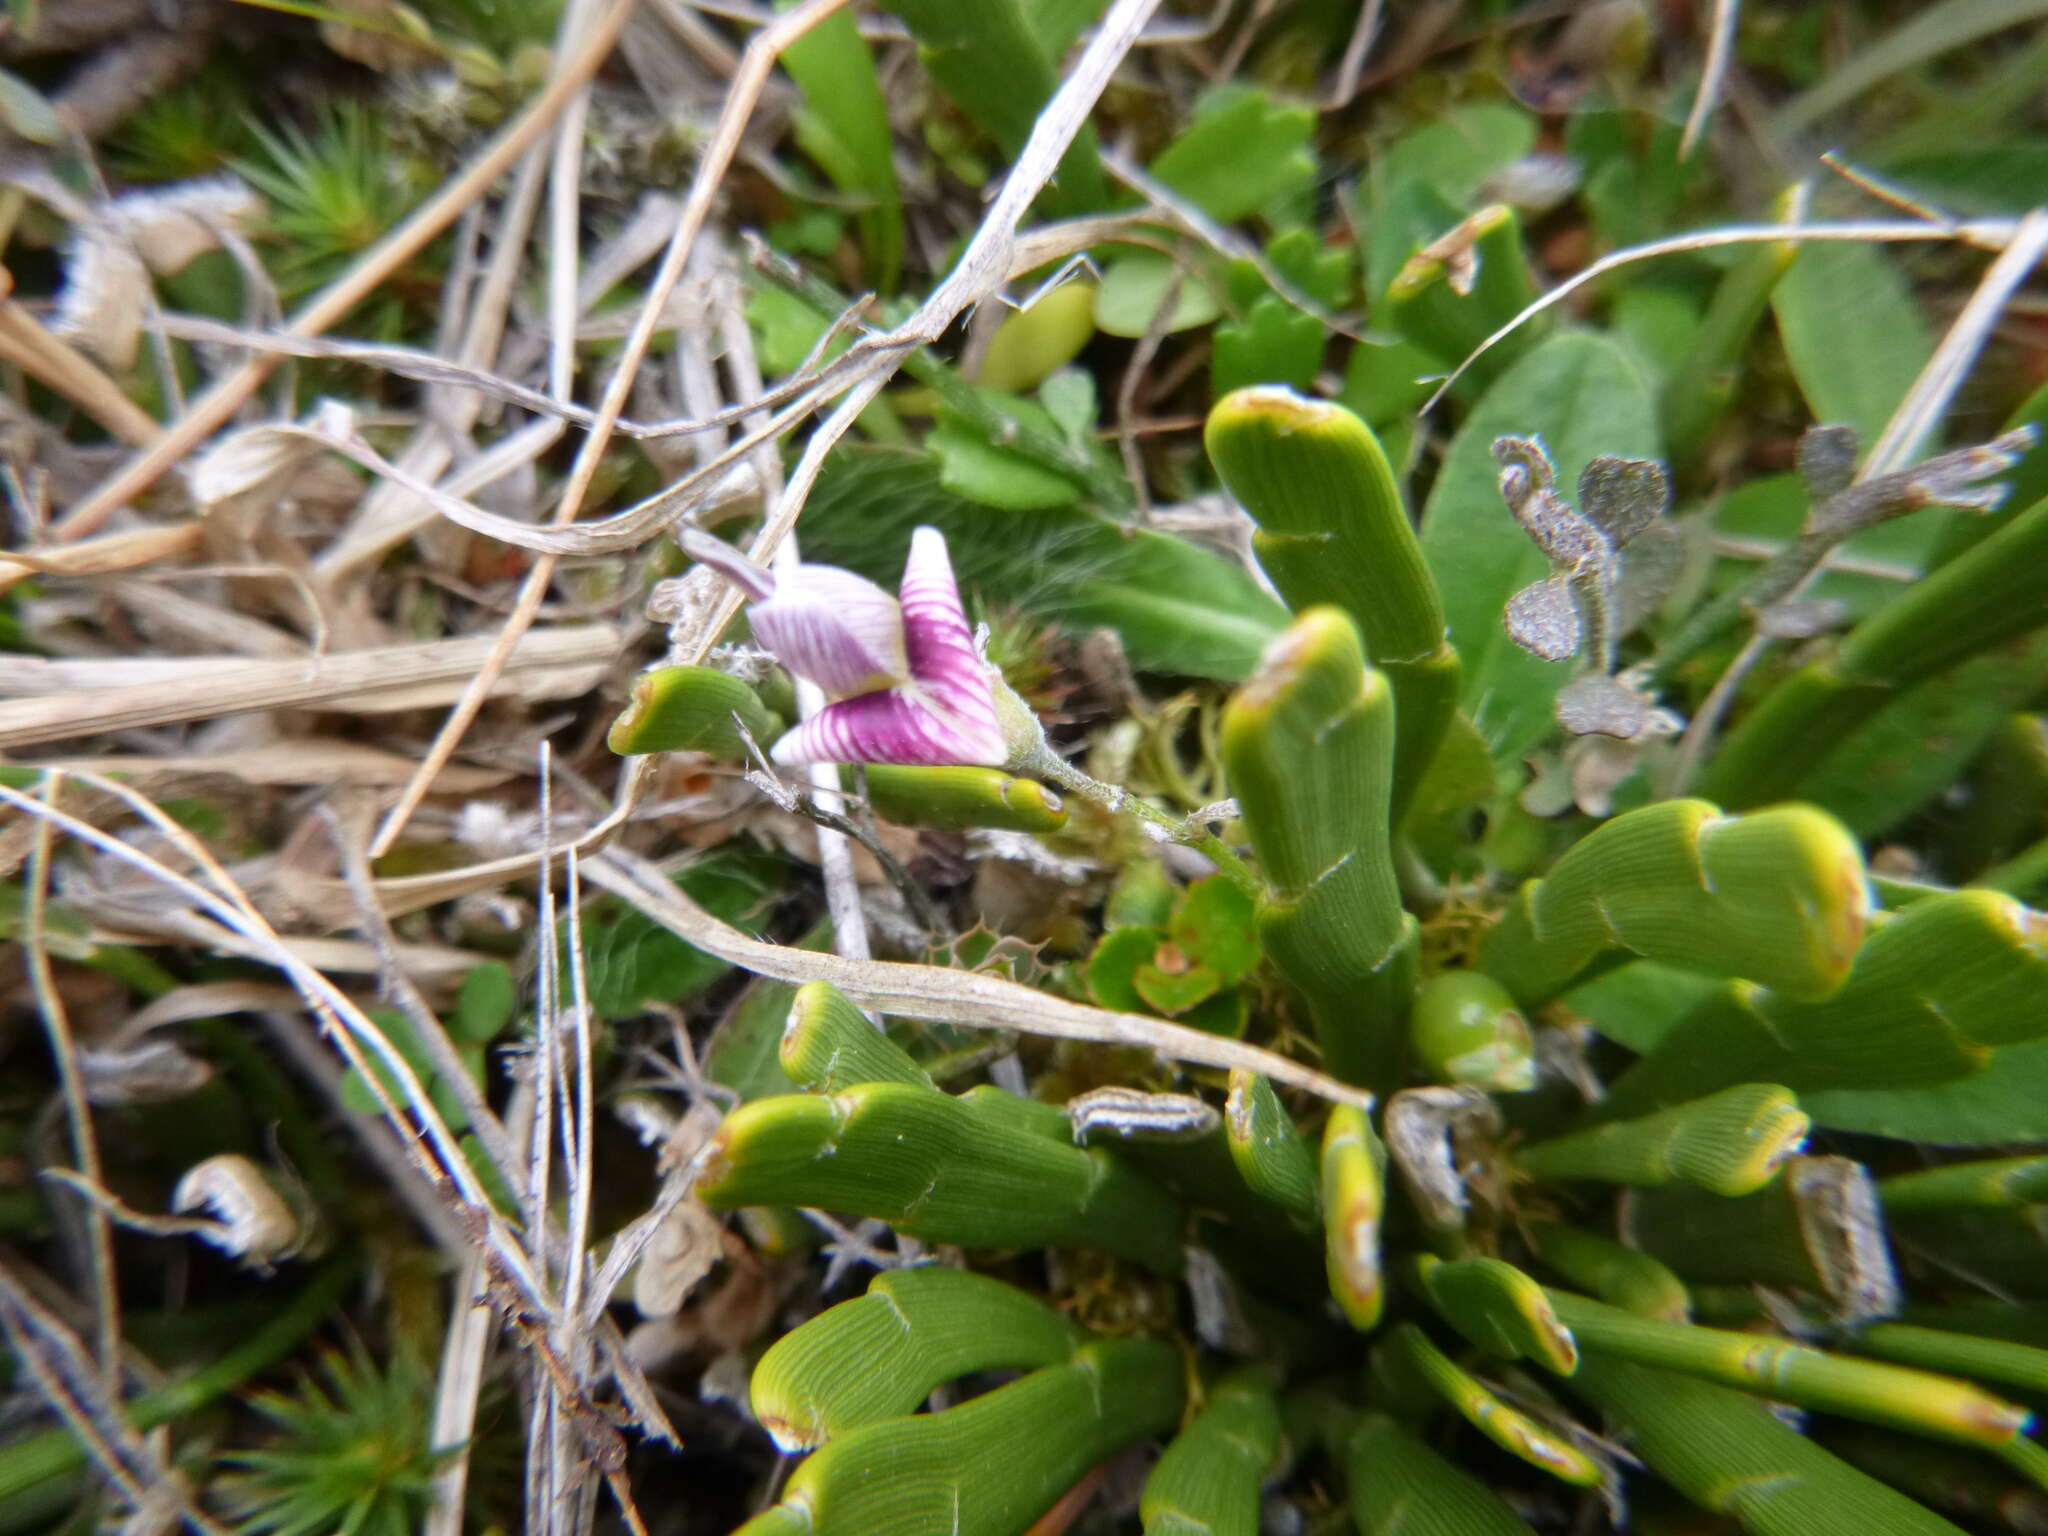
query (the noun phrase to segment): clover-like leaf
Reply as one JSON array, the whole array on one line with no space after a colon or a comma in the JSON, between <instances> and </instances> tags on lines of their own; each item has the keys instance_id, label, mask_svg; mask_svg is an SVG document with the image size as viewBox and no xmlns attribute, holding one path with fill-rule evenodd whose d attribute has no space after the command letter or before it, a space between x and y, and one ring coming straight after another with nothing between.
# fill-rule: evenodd
<instances>
[{"instance_id":1,"label":"clover-like leaf","mask_svg":"<svg viewBox=\"0 0 2048 1536\"><path fill-rule=\"evenodd\" d=\"M1578 482L1580 516L1600 530L1614 548L1621 548L1652 525L1669 507L1670 485L1663 467L1656 460L1603 455L1590 460Z\"/></svg>"},{"instance_id":2,"label":"clover-like leaf","mask_svg":"<svg viewBox=\"0 0 2048 1536\"><path fill-rule=\"evenodd\" d=\"M1547 661L1565 661L1577 652L1584 632L1569 576L1556 575L1519 590L1510 600L1504 616L1507 633L1521 648Z\"/></svg>"}]
</instances>

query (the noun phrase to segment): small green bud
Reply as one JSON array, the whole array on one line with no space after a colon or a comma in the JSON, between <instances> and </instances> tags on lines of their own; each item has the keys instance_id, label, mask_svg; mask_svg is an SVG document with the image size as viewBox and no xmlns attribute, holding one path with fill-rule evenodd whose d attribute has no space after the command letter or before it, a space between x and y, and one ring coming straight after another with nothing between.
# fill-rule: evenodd
<instances>
[{"instance_id":1,"label":"small green bud","mask_svg":"<svg viewBox=\"0 0 2048 1536\"><path fill-rule=\"evenodd\" d=\"M1412 1014L1412 1041L1417 1057L1435 1081L1492 1091L1521 1092L1534 1087L1535 1073L1531 1030L1506 990L1491 978L1474 970L1444 972L1422 986Z\"/></svg>"}]
</instances>

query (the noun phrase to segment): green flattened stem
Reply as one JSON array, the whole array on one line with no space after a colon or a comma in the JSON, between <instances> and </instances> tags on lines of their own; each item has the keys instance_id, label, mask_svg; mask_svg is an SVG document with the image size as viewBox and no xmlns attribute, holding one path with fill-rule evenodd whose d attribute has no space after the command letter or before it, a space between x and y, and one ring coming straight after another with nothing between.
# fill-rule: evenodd
<instances>
[{"instance_id":1,"label":"green flattened stem","mask_svg":"<svg viewBox=\"0 0 2048 1536\"><path fill-rule=\"evenodd\" d=\"M1990 1339L1903 1323L1881 1322L1868 1325L1849 1337L1851 1344L1861 1352L1904 1365L1999 1383L2036 1396L2048 1396L2048 1349L1997 1339Z\"/></svg>"},{"instance_id":2,"label":"green flattened stem","mask_svg":"<svg viewBox=\"0 0 2048 1536\"><path fill-rule=\"evenodd\" d=\"M1224 1378L1209 1395L1207 1406L1172 1440L1147 1479L1140 1504L1144 1536L1259 1536L1261 1483L1278 1454L1283 1429L1271 1379L1263 1372L1247 1369Z\"/></svg>"},{"instance_id":3,"label":"green flattened stem","mask_svg":"<svg viewBox=\"0 0 2048 1536\"><path fill-rule=\"evenodd\" d=\"M1960 662L2048 623L2048 500L2024 510L1987 539L1915 583L1852 630L1832 657L1809 665L1778 684L1718 747L1702 791L1735 808L1791 796L1836 743L1907 690Z\"/></svg>"},{"instance_id":4,"label":"green flattened stem","mask_svg":"<svg viewBox=\"0 0 2048 1536\"><path fill-rule=\"evenodd\" d=\"M1349 1510L1362 1536L1534 1536L1531 1528L1482 1482L1428 1448L1385 1414L1370 1414L1361 1420L1346 1447Z\"/></svg>"},{"instance_id":5,"label":"green flattened stem","mask_svg":"<svg viewBox=\"0 0 2048 1536\"><path fill-rule=\"evenodd\" d=\"M1667 1266L1646 1253L1601 1236L1555 1222L1539 1221L1527 1224L1528 1236L1543 1262L1574 1285L1634 1314L1672 1322L1689 1322L1692 1302L1683 1281Z\"/></svg>"},{"instance_id":6,"label":"green flattened stem","mask_svg":"<svg viewBox=\"0 0 2048 1536\"><path fill-rule=\"evenodd\" d=\"M887 1038L848 998L830 983L821 981L803 984L792 999L779 1048L780 1065L792 1081L815 1092L832 1093L861 1083L888 1082L931 1088L933 1080L907 1053Z\"/></svg>"},{"instance_id":7,"label":"green flattened stem","mask_svg":"<svg viewBox=\"0 0 2048 1536\"><path fill-rule=\"evenodd\" d=\"M1082 1338L1077 1329L1039 1301L997 1280L949 1268L933 1266L892 1271L877 1277L865 1295L822 1311L779 1340L762 1356L751 1377L751 1400L756 1417L786 1454L810 1450L850 1431L915 1412L936 1387L969 1373L999 1369L1033 1369L1069 1362Z\"/></svg>"},{"instance_id":8,"label":"green flattened stem","mask_svg":"<svg viewBox=\"0 0 2048 1536\"><path fill-rule=\"evenodd\" d=\"M2030 1482L2020 1482L1974 1452L1864 1425L1830 1424L1821 1438L1826 1449L1880 1480L1923 1502L1974 1522L1972 1529L2009 1531L2029 1536L2048 1530L2048 1498Z\"/></svg>"},{"instance_id":9,"label":"green flattened stem","mask_svg":"<svg viewBox=\"0 0 2048 1536\"><path fill-rule=\"evenodd\" d=\"M1075 1246L1097 1248L1169 1273L1180 1265L1180 1211L1172 1196L1104 1150L1075 1148L1056 1109L1047 1120L1024 1101L993 1089L977 1089L957 1098L923 1087L887 1082L862 1084L832 1095L782 1095L752 1101L727 1118L713 1139L696 1194L720 1209L756 1205L815 1207L885 1220L911 1236L970 1247Z\"/></svg>"},{"instance_id":10,"label":"green flattened stem","mask_svg":"<svg viewBox=\"0 0 2048 1536\"><path fill-rule=\"evenodd\" d=\"M1298 1226L1312 1226L1320 1219L1318 1161L1267 1078L1241 1068L1231 1071L1223 1124L1228 1150L1248 1188L1285 1211Z\"/></svg>"},{"instance_id":11,"label":"green flattened stem","mask_svg":"<svg viewBox=\"0 0 2048 1536\"><path fill-rule=\"evenodd\" d=\"M1697 1505L1732 1516L1752 1536L1965 1536L1956 1526L1831 1454L1780 1420L1759 1400L1708 1382L1590 1354L1571 1382L1571 1390L1610 1416L1624 1430L1631 1451Z\"/></svg>"},{"instance_id":12,"label":"green flattened stem","mask_svg":"<svg viewBox=\"0 0 2048 1536\"><path fill-rule=\"evenodd\" d=\"M1310 1004L1329 1070L1351 1082L1390 1087L1395 1075L1412 981L1415 924L1401 908L1392 860L1387 811L1394 731L1393 702L1384 676L1366 665L1357 629L1341 609L1311 608L1267 646L1254 677L1230 697L1222 717L1222 752L1230 784L1266 883L1258 924L1266 954Z\"/></svg>"},{"instance_id":13,"label":"green flattened stem","mask_svg":"<svg viewBox=\"0 0 2048 1536\"><path fill-rule=\"evenodd\" d=\"M1369 426L1344 407L1303 397L1281 387L1261 386L1234 391L1212 409L1204 432L1207 451L1226 487L1258 525L1253 541L1258 560L1282 596L1298 614L1320 603L1341 607L1359 628L1371 660L1392 686L1398 724L1389 815L1397 826L1456 709L1460 660L1447 643L1443 608L1384 451Z\"/></svg>"},{"instance_id":14,"label":"green flattened stem","mask_svg":"<svg viewBox=\"0 0 2048 1536\"><path fill-rule=\"evenodd\" d=\"M1735 1200L1682 1185L1631 1191L1624 1204L1624 1237L1691 1281L1801 1289L1827 1298L1844 1318L1882 1317L1898 1310L1899 1295L1873 1182L1861 1165L1840 1157L1796 1157L1763 1190Z\"/></svg>"},{"instance_id":15,"label":"green flattened stem","mask_svg":"<svg viewBox=\"0 0 2048 1536\"><path fill-rule=\"evenodd\" d=\"M1616 816L1569 849L1545 879L1529 881L1481 944L1480 968L1503 984L1526 1009L1551 1000L1601 953L1618 947L1666 964L1760 982L1794 998L1824 997L1842 983L1856 954L1871 908L1860 846L1835 819L1809 806L1783 806L1742 816L1727 816L1703 800L1673 800Z\"/></svg>"},{"instance_id":16,"label":"green flattened stem","mask_svg":"<svg viewBox=\"0 0 2048 1536\"><path fill-rule=\"evenodd\" d=\"M1331 1294L1354 1327L1368 1331L1378 1324L1386 1293L1381 1262L1381 1223L1384 1211L1386 1154L1364 1111L1353 1105L1333 1106L1326 1123L1321 1153L1321 1204L1325 1228L1326 1267Z\"/></svg>"},{"instance_id":17,"label":"green flattened stem","mask_svg":"<svg viewBox=\"0 0 2048 1536\"><path fill-rule=\"evenodd\" d=\"M1505 1261L1488 1258L1441 1260L1432 1255L1418 1255L1413 1270L1420 1290L1438 1313L1475 1347L1505 1360L1533 1358L1557 1374L1569 1375L1577 1368L1579 1353L1570 1329L1562 1322L1540 1284Z\"/></svg>"},{"instance_id":18,"label":"green flattened stem","mask_svg":"<svg viewBox=\"0 0 2048 1536\"><path fill-rule=\"evenodd\" d=\"M734 723L735 714L760 746L767 749L781 732L782 722L766 708L749 684L710 667L667 666L650 669L636 677L629 704L612 725L607 740L611 750L621 755L642 755L661 751L693 750L731 759L744 756L744 746Z\"/></svg>"},{"instance_id":19,"label":"green flattened stem","mask_svg":"<svg viewBox=\"0 0 2048 1536\"><path fill-rule=\"evenodd\" d=\"M866 770L869 803L880 817L900 825L938 830L983 828L1047 834L1061 829L1069 819L1059 794L1034 780L1016 777L998 769L960 766L920 767L869 765Z\"/></svg>"},{"instance_id":20,"label":"green flattened stem","mask_svg":"<svg viewBox=\"0 0 2048 1536\"><path fill-rule=\"evenodd\" d=\"M1418 1065L1436 1082L1499 1092L1523 1092L1535 1086L1534 1046L1529 1026L1509 993L1490 977L1473 970L1445 971L1424 984L1417 994L1411 1019L1411 1042Z\"/></svg>"},{"instance_id":21,"label":"green flattened stem","mask_svg":"<svg viewBox=\"0 0 2048 1536\"><path fill-rule=\"evenodd\" d=\"M1620 1115L1696 1097L1704 1090L1741 1081L1777 1081L1802 1094L1822 1089L1907 1087L1967 1076L1987 1065L1992 1049L2048 1036L2048 1012L2039 1002L2048 992L2048 919L1999 893L1967 888L1929 896L1875 922L1840 990L1818 1001L1803 1001L1766 988L1735 987L1709 997L1615 1083L1602 1111Z\"/></svg>"},{"instance_id":22,"label":"green flattened stem","mask_svg":"<svg viewBox=\"0 0 2048 1536\"><path fill-rule=\"evenodd\" d=\"M1997 1449L2025 1432L2033 1417L2028 1410L1956 1378L1855 1357L1834 1355L1781 1339L1649 1319L1568 1292L1550 1291L1549 1301L1589 1356L1604 1356L1675 1372L1791 1404L1965 1444Z\"/></svg>"},{"instance_id":23,"label":"green flattened stem","mask_svg":"<svg viewBox=\"0 0 2048 1536\"><path fill-rule=\"evenodd\" d=\"M2035 1155L2000 1159L1967 1161L1890 1177L1879 1182L1880 1197L1888 1214L1905 1211L1967 1207L1994 1207L2048 1202L2048 1156Z\"/></svg>"},{"instance_id":24,"label":"green flattened stem","mask_svg":"<svg viewBox=\"0 0 2048 1536\"><path fill-rule=\"evenodd\" d=\"M1611 1122L1519 1148L1514 1162L1540 1179L1581 1179L1649 1187L1678 1180L1724 1196L1743 1196L1761 1187L1802 1145L1811 1124L1790 1091L1771 1084L1745 1084L1635 1120Z\"/></svg>"},{"instance_id":25,"label":"green flattened stem","mask_svg":"<svg viewBox=\"0 0 2048 1536\"><path fill-rule=\"evenodd\" d=\"M1660 397L1666 445L1674 465L1689 463L1732 398L1741 358L1769 305L1772 290L1799 252L1796 242L1778 242L1744 248L1722 275L1696 333L1671 371ZM1781 223L1793 218L1795 191L1780 196L1775 213Z\"/></svg>"},{"instance_id":26,"label":"green flattened stem","mask_svg":"<svg viewBox=\"0 0 2048 1536\"><path fill-rule=\"evenodd\" d=\"M1599 1465L1569 1441L1509 1405L1443 1354L1415 1324L1401 1324L1391 1341L1408 1369L1480 1432L1510 1454L1569 1484L1584 1487L1597 1486L1603 1477Z\"/></svg>"},{"instance_id":27,"label":"green flattened stem","mask_svg":"<svg viewBox=\"0 0 2048 1536\"><path fill-rule=\"evenodd\" d=\"M1085 1344L1068 1363L1046 1367L952 1409L892 1419L841 1436L807 1459L789 1478L780 1504L742 1527L739 1536L773 1536L801 1531L808 1536L1017 1536L1103 1457L1125 1445L1171 1428L1182 1414L1183 1364L1177 1351L1158 1341L1128 1337Z\"/></svg>"},{"instance_id":28,"label":"green flattened stem","mask_svg":"<svg viewBox=\"0 0 2048 1536\"><path fill-rule=\"evenodd\" d=\"M1519 218L1513 208L1499 203L1482 209L1410 258L1389 284L1385 297L1389 320L1405 338L1452 365L1464 361L1478 346L1536 299L1537 289L1523 247ZM1473 361L1467 375L1475 391L1483 388L1539 343L1555 323L1547 311L1524 324Z\"/></svg>"}]
</instances>

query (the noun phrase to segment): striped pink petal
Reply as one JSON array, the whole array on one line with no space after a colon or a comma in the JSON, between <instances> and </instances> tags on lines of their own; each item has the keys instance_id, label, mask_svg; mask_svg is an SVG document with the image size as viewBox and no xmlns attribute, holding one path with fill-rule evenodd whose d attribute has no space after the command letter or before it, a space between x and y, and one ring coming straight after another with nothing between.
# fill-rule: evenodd
<instances>
[{"instance_id":1,"label":"striped pink petal","mask_svg":"<svg viewBox=\"0 0 2048 1536\"><path fill-rule=\"evenodd\" d=\"M886 691L864 693L829 705L777 742L773 756L778 763L863 762L909 765L1003 765L1008 755L985 665L977 652L952 572L943 536L932 527L915 530L899 595L910 680Z\"/></svg>"},{"instance_id":2,"label":"striped pink petal","mask_svg":"<svg viewBox=\"0 0 2048 1536\"><path fill-rule=\"evenodd\" d=\"M841 699L893 686L910 676L902 614L897 600L867 578L833 566L803 565L777 580L771 597L750 605L747 613L756 639L791 671L818 684L830 698Z\"/></svg>"}]
</instances>

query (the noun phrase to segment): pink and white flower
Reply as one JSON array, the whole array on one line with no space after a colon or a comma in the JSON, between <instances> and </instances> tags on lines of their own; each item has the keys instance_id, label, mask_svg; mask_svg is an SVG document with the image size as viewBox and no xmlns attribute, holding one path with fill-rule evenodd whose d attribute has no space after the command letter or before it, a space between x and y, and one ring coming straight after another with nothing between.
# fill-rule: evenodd
<instances>
[{"instance_id":1,"label":"pink and white flower","mask_svg":"<svg viewBox=\"0 0 2048 1536\"><path fill-rule=\"evenodd\" d=\"M685 539L689 553L736 581L754 600L747 609L755 637L789 670L816 683L833 701L780 739L771 752L776 763L855 762L925 766L960 765L1002 767L1012 754L998 715L991 669L977 651L940 530L926 526L915 529L897 599L855 573L829 566L803 565L787 577L761 570L718 541L699 536Z\"/></svg>"}]
</instances>

